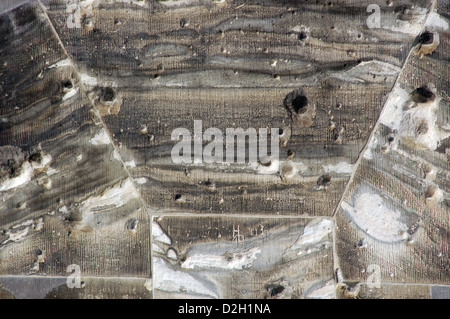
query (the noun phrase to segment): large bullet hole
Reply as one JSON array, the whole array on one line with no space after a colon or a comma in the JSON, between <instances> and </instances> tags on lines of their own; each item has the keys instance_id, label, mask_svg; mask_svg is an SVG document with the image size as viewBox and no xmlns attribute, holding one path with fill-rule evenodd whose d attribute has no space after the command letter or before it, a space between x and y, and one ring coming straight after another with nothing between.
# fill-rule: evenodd
<instances>
[{"instance_id":1,"label":"large bullet hole","mask_svg":"<svg viewBox=\"0 0 450 319\"><path fill-rule=\"evenodd\" d=\"M430 89L427 85L425 85L423 86L418 88L414 90L412 94L413 98L414 101L418 103L424 103L431 102L435 100L436 96Z\"/></svg>"},{"instance_id":2,"label":"large bullet hole","mask_svg":"<svg viewBox=\"0 0 450 319\"><path fill-rule=\"evenodd\" d=\"M306 112L308 103L308 100L306 96L298 96L292 101L292 105L294 109L297 114L302 114Z\"/></svg>"},{"instance_id":3,"label":"large bullet hole","mask_svg":"<svg viewBox=\"0 0 450 319\"><path fill-rule=\"evenodd\" d=\"M418 41L422 44L429 44L433 43L434 39L434 34L432 32L426 31L420 35L418 39Z\"/></svg>"},{"instance_id":4,"label":"large bullet hole","mask_svg":"<svg viewBox=\"0 0 450 319\"><path fill-rule=\"evenodd\" d=\"M330 175L326 174L319 177L317 181L317 185L320 186L326 187L327 186L331 183L331 179L332 179Z\"/></svg>"},{"instance_id":5,"label":"large bullet hole","mask_svg":"<svg viewBox=\"0 0 450 319\"><path fill-rule=\"evenodd\" d=\"M300 90L294 91L288 94L284 100L284 104L285 106L292 115L297 114L303 114L307 111L308 107L308 99L305 95L301 89Z\"/></svg>"},{"instance_id":6,"label":"large bullet hole","mask_svg":"<svg viewBox=\"0 0 450 319\"><path fill-rule=\"evenodd\" d=\"M102 97L103 101L107 102L111 102L115 99L116 95L115 90L109 87L107 88L102 89Z\"/></svg>"},{"instance_id":7,"label":"large bullet hole","mask_svg":"<svg viewBox=\"0 0 450 319\"><path fill-rule=\"evenodd\" d=\"M42 152L38 152L31 154L29 157L29 161L32 162L36 162L40 163L42 161L43 157L41 153Z\"/></svg>"}]
</instances>

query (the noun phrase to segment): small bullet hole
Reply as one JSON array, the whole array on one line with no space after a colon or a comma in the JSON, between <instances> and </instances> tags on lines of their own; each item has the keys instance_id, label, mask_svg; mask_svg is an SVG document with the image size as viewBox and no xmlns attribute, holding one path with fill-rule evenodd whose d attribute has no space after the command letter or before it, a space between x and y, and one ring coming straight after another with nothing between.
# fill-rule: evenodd
<instances>
[{"instance_id":1,"label":"small bullet hole","mask_svg":"<svg viewBox=\"0 0 450 319\"><path fill-rule=\"evenodd\" d=\"M326 186L330 184L331 180L332 179L330 175L323 175L319 177L317 181L317 185L320 186Z\"/></svg>"},{"instance_id":2,"label":"small bullet hole","mask_svg":"<svg viewBox=\"0 0 450 319\"><path fill-rule=\"evenodd\" d=\"M41 249L37 248L34 250L34 253L38 256L42 255L42 253L43 253Z\"/></svg>"},{"instance_id":3,"label":"small bullet hole","mask_svg":"<svg viewBox=\"0 0 450 319\"><path fill-rule=\"evenodd\" d=\"M300 32L298 36L298 39L302 41L308 38L308 35L304 32Z\"/></svg>"},{"instance_id":4,"label":"small bullet hole","mask_svg":"<svg viewBox=\"0 0 450 319\"><path fill-rule=\"evenodd\" d=\"M182 197L182 195L180 194L176 194L175 196L175 200L180 200Z\"/></svg>"},{"instance_id":5,"label":"small bullet hole","mask_svg":"<svg viewBox=\"0 0 450 319\"><path fill-rule=\"evenodd\" d=\"M391 143L394 141L394 136L393 138L392 136L388 138L388 142Z\"/></svg>"},{"instance_id":6,"label":"small bullet hole","mask_svg":"<svg viewBox=\"0 0 450 319\"><path fill-rule=\"evenodd\" d=\"M425 121L421 121L423 122L420 122L416 129L417 133L421 135L422 135L427 133L429 129L428 123Z\"/></svg>"},{"instance_id":7,"label":"small bullet hole","mask_svg":"<svg viewBox=\"0 0 450 319\"><path fill-rule=\"evenodd\" d=\"M290 157L294 155L294 151L290 149L287 151L287 155Z\"/></svg>"},{"instance_id":8,"label":"small bullet hole","mask_svg":"<svg viewBox=\"0 0 450 319\"><path fill-rule=\"evenodd\" d=\"M284 131L281 127L279 130L279 135L281 135L285 132Z\"/></svg>"},{"instance_id":9,"label":"small bullet hole","mask_svg":"<svg viewBox=\"0 0 450 319\"><path fill-rule=\"evenodd\" d=\"M188 20L186 18L182 18L180 21L180 26L183 27L183 28L188 26L189 24Z\"/></svg>"}]
</instances>

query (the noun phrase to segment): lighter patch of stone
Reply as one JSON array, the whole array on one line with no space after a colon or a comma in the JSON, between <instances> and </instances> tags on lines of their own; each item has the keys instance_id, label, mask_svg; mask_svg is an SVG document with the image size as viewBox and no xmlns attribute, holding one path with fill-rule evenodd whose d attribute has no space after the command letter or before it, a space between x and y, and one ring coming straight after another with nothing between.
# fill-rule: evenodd
<instances>
[{"instance_id":1,"label":"lighter patch of stone","mask_svg":"<svg viewBox=\"0 0 450 319\"><path fill-rule=\"evenodd\" d=\"M182 292L200 295L208 296L214 298L218 298L217 294L208 288L201 282L186 272L175 270L169 267L166 263L162 258L154 257L153 266L153 284L155 289L157 289L169 292Z\"/></svg>"},{"instance_id":2,"label":"lighter patch of stone","mask_svg":"<svg viewBox=\"0 0 450 319\"><path fill-rule=\"evenodd\" d=\"M222 255L201 254L197 254L190 256L185 260L181 266L184 268L192 269L197 268L203 268L232 269L241 269L248 268L252 266L254 260L256 260L261 251L260 247L255 247L247 251L232 253L226 253Z\"/></svg>"},{"instance_id":3,"label":"lighter patch of stone","mask_svg":"<svg viewBox=\"0 0 450 319\"><path fill-rule=\"evenodd\" d=\"M378 240L385 242L396 242L404 239L404 234L408 231L408 226L398 220L401 216L401 212L399 210L388 207L383 199L380 195L366 192L356 196L353 205L346 202L342 202L341 206L344 211L349 215L351 220L361 229L370 236Z\"/></svg>"},{"instance_id":4,"label":"lighter patch of stone","mask_svg":"<svg viewBox=\"0 0 450 319\"><path fill-rule=\"evenodd\" d=\"M87 200L82 203L80 210L84 213L90 213L94 212L99 211L113 207L119 207L123 206L127 203L133 199L140 198L130 178L127 179L103 191L101 195L88 198Z\"/></svg>"}]
</instances>

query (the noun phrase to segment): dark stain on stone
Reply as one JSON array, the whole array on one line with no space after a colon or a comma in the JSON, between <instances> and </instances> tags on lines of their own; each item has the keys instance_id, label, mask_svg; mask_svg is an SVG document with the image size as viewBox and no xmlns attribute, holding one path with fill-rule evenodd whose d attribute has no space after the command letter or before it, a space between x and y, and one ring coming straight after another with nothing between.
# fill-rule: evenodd
<instances>
[{"instance_id":1,"label":"dark stain on stone","mask_svg":"<svg viewBox=\"0 0 450 319\"><path fill-rule=\"evenodd\" d=\"M14 15L16 22L18 26L23 26L37 20L37 15L36 17L35 9L31 6L22 6L20 7L14 11Z\"/></svg>"}]
</instances>

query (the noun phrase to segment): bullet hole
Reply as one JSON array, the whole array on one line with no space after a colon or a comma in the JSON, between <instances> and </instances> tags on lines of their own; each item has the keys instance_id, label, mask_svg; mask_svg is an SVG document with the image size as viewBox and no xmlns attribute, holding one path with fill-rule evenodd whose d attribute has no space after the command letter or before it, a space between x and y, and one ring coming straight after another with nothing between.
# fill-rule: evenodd
<instances>
[{"instance_id":1,"label":"bullet hole","mask_svg":"<svg viewBox=\"0 0 450 319\"><path fill-rule=\"evenodd\" d=\"M426 103L431 102L435 100L436 96L427 85L423 86L415 89L412 93L413 101L417 103Z\"/></svg>"},{"instance_id":2,"label":"bullet hole","mask_svg":"<svg viewBox=\"0 0 450 319\"><path fill-rule=\"evenodd\" d=\"M292 150L290 148L287 152L287 154L288 158L292 158L295 154L296 153Z\"/></svg>"},{"instance_id":3,"label":"bullet hole","mask_svg":"<svg viewBox=\"0 0 450 319\"><path fill-rule=\"evenodd\" d=\"M109 87L107 88L103 88L101 92L101 97L103 101L107 102L111 102L115 99L116 95L115 90Z\"/></svg>"},{"instance_id":4,"label":"bullet hole","mask_svg":"<svg viewBox=\"0 0 450 319\"><path fill-rule=\"evenodd\" d=\"M289 93L286 97L284 101L285 107L292 113L299 114L303 114L307 111L308 107L308 98L300 91L296 91Z\"/></svg>"},{"instance_id":5,"label":"bullet hole","mask_svg":"<svg viewBox=\"0 0 450 319\"><path fill-rule=\"evenodd\" d=\"M337 109L341 109L342 107L342 103L337 103L336 106ZM344 64L344 66L345 66L345 65Z\"/></svg>"},{"instance_id":6,"label":"bullet hole","mask_svg":"<svg viewBox=\"0 0 450 319\"><path fill-rule=\"evenodd\" d=\"M32 162L36 162L40 163L42 161L43 157L41 153L42 152L38 152L31 154L29 157L29 161Z\"/></svg>"},{"instance_id":7,"label":"bullet hole","mask_svg":"<svg viewBox=\"0 0 450 319\"><path fill-rule=\"evenodd\" d=\"M283 135L284 131L281 127L279 130L279 135Z\"/></svg>"},{"instance_id":8,"label":"bullet hole","mask_svg":"<svg viewBox=\"0 0 450 319\"><path fill-rule=\"evenodd\" d=\"M308 37L307 33L305 32L300 32L298 36L298 39L301 41L303 41L307 39Z\"/></svg>"},{"instance_id":9,"label":"bullet hole","mask_svg":"<svg viewBox=\"0 0 450 319\"><path fill-rule=\"evenodd\" d=\"M429 127L428 123L424 120L419 123L419 124L416 128L416 130L417 134L422 135L426 134L428 132L429 128Z\"/></svg>"},{"instance_id":10,"label":"bullet hole","mask_svg":"<svg viewBox=\"0 0 450 319\"><path fill-rule=\"evenodd\" d=\"M72 89L73 87L73 85L72 80L65 80L61 82L61 84L63 92L66 92Z\"/></svg>"},{"instance_id":11,"label":"bullet hole","mask_svg":"<svg viewBox=\"0 0 450 319\"><path fill-rule=\"evenodd\" d=\"M132 232L136 232L139 220L135 218L131 218L126 222L125 226L127 230Z\"/></svg>"},{"instance_id":12,"label":"bullet hole","mask_svg":"<svg viewBox=\"0 0 450 319\"><path fill-rule=\"evenodd\" d=\"M216 189L216 184L213 182L209 180L207 180L204 185L207 191L212 192L214 192Z\"/></svg>"},{"instance_id":13,"label":"bullet hole","mask_svg":"<svg viewBox=\"0 0 450 319\"><path fill-rule=\"evenodd\" d=\"M425 31L420 35L419 36L415 42L417 45L417 52L420 56L421 59L424 55L431 54L437 48L440 42L439 38L439 34L436 32Z\"/></svg>"},{"instance_id":14,"label":"bullet hole","mask_svg":"<svg viewBox=\"0 0 450 319\"><path fill-rule=\"evenodd\" d=\"M315 115L315 108L314 104L310 102L308 98L302 89L297 90L293 91L286 96L284 100L284 105L288 112L290 113L292 121L296 124L300 126L308 126L312 125L313 121L312 120Z\"/></svg>"},{"instance_id":15,"label":"bullet hole","mask_svg":"<svg viewBox=\"0 0 450 319\"><path fill-rule=\"evenodd\" d=\"M343 140L343 137L345 130L343 127L337 128L337 127L332 130L332 138L334 143L337 144L342 144Z\"/></svg>"},{"instance_id":16,"label":"bullet hole","mask_svg":"<svg viewBox=\"0 0 450 319\"><path fill-rule=\"evenodd\" d=\"M122 23L120 19L118 18L117 18L114 20L114 24L118 26L122 25Z\"/></svg>"},{"instance_id":17,"label":"bullet hole","mask_svg":"<svg viewBox=\"0 0 450 319\"><path fill-rule=\"evenodd\" d=\"M320 187L327 187L331 183L331 179L332 179L330 175L326 174L319 177L317 181L317 185Z\"/></svg>"},{"instance_id":18,"label":"bullet hole","mask_svg":"<svg viewBox=\"0 0 450 319\"><path fill-rule=\"evenodd\" d=\"M306 112L307 111L308 101L307 97L305 96L296 96L292 102L292 105L294 109L297 114L302 114Z\"/></svg>"},{"instance_id":19,"label":"bullet hole","mask_svg":"<svg viewBox=\"0 0 450 319\"><path fill-rule=\"evenodd\" d=\"M34 250L34 254L37 256L41 256L43 253L41 249L37 248Z\"/></svg>"},{"instance_id":20,"label":"bullet hole","mask_svg":"<svg viewBox=\"0 0 450 319\"><path fill-rule=\"evenodd\" d=\"M269 292L271 297L274 297L281 294L285 289L285 287L281 285L268 285L267 287L266 285L266 290Z\"/></svg>"},{"instance_id":21,"label":"bullet hole","mask_svg":"<svg viewBox=\"0 0 450 319\"><path fill-rule=\"evenodd\" d=\"M365 238L360 240L356 243L355 247L361 249L367 247L367 243Z\"/></svg>"},{"instance_id":22,"label":"bullet hole","mask_svg":"<svg viewBox=\"0 0 450 319\"><path fill-rule=\"evenodd\" d=\"M429 44L433 43L434 39L434 34L432 32L426 31L420 35L418 39L418 41L422 44Z\"/></svg>"},{"instance_id":23,"label":"bullet hole","mask_svg":"<svg viewBox=\"0 0 450 319\"><path fill-rule=\"evenodd\" d=\"M180 21L180 26L183 28L189 26L189 22L186 18L182 18Z\"/></svg>"},{"instance_id":24,"label":"bullet hole","mask_svg":"<svg viewBox=\"0 0 450 319\"><path fill-rule=\"evenodd\" d=\"M185 203L186 201L185 196L181 194L176 194L174 200L175 198L175 202L178 203Z\"/></svg>"},{"instance_id":25,"label":"bullet hole","mask_svg":"<svg viewBox=\"0 0 450 319\"><path fill-rule=\"evenodd\" d=\"M159 79L160 78L160 74L155 74L154 77L154 79Z\"/></svg>"},{"instance_id":26,"label":"bullet hole","mask_svg":"<svg viewBox=\"0 0 450 319\"><path fill-rule=\"evenodd\" d=\"M388 137L388 142L391 143L395 141L393 140L395 140L393 136L389 136L391 137Z\"/></svg>"}]
</instances>

